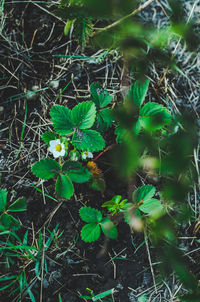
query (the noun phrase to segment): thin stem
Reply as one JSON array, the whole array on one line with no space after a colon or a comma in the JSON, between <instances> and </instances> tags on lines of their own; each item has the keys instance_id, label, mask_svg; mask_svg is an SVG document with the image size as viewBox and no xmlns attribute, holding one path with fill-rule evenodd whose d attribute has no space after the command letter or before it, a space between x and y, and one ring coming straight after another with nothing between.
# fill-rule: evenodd
<instances>
[{"instance_id":1,"label":"thin stem","mask_svg":"<svg viewBox=\"0 0 200 302\"><path fill-rule=\"evenodd\" d=\"M93 35L95 35L104 31L106 31L120 24L131 17L137 14L149 5L154 1L156 0L149 0L147 1L140 6L129 14L116 21L109 25L103 28L99 28Z\"/></svg>"}]
</instances>

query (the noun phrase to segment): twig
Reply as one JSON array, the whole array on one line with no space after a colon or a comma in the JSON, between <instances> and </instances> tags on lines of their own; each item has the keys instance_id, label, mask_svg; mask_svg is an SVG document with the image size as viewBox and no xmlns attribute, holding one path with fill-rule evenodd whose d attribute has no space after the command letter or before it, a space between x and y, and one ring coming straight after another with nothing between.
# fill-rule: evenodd
<instances>
[{"instance_id":1,"label":"twig","mask_svg":"<svg viewBox=\"0 0 200 302\"><path fill-rule=\"evenodd\" d=\"M109 25L103 28L98 28L96 32L94 32L93 36L101 32L106 31L120 24L131 17L137 14L149 5L154 1L156 0L149 0L147 1L140 6L129 14L116 21Z\"/></svg>"}]
</instances>

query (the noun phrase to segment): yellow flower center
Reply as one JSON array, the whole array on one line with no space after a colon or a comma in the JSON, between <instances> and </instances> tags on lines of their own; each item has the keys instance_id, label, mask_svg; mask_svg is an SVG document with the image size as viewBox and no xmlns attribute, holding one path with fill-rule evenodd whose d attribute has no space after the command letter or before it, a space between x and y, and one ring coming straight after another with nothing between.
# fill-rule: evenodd
<instances>
[{"instance_id":1,"label":"yellow flower center","mask_svg":"<svg viewBox=\"0 0 200 302\"><path fill-rule=\"evenodd\" d=\"M55 150L56 148L56 151L60 152L62 149L61 144L57 144L59 145L56 145Z\"/></svg>"}]
</instances>

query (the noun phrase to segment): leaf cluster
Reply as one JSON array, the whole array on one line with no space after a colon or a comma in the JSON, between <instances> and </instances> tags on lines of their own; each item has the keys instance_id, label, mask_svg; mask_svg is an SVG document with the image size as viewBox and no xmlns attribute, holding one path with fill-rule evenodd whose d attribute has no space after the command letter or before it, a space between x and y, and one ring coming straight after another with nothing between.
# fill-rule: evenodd
<instances>
[{"instance_id":1,"label":"leaf cluster","mask_svg":"<svg viewBox=\"0 0 200 302\"><path fill-rule=\"evenodd\" d=\"M73 194L74 193L74 189L73 182L80 183L82 183L87 182L90 178L90 174L89 170L80 163L79 162L65 161L63 165L62 166L55 160L46 158L39 161L35 163L32 167L32 172L39 178L48 180L56 176L57 177L55 189L57 193L58 197L63 198L69 199Z\"/></svg>"},{"instance_id":2,"label":"leaf cluster","mask_svg":"<svg viewBox=\"0 0 200 302\"><path fill-rule=\"evenodd\" d=\"M111 220L107 218L103 218L101 212L97 210L90 207L82 207L80 210L80 216L83 221L87 223L82 229L81 232L81 238L86 242L92 242L98 240L100 236L102 230L105 235L112 239L116 239L118 235L117 229Z\"/></svg>"}]
</instances>

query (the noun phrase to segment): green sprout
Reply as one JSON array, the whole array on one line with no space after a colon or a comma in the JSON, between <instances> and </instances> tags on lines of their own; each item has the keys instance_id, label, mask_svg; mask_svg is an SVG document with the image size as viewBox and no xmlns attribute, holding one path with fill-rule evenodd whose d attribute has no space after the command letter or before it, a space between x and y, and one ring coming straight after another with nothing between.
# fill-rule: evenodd
<instances>
[{"instance_id":1,"label":"green sprout","mask_svg":"<svg viewBox=\"0 0 200 302\"><path fill-rule=\"evenodd\" d=\"M108 210L108 211L112 212L112 215L118 214L119 212L123 211L128 200L126 199L122 200L121 201L122 197L121 195L117 195L115 196L109 201L103 203L102 207L106 207Z\"/></svg>"},{"instance_id":2,"label":"green sprout","mask_svg":"<svg viewBox=\"0 0 200 302\"><path fill-rule=\"evenodd\" d=\"M82 229L81 232L81 237L85 242L89 242L90 243L95 241L99 239L102 230L104 234L108 237L112 239L116 239L118 235L117 229L111 220L107 218L103 218L101 212L96 209L89 207L82 207L79 212L82 220L87 223Z\"/></svg>"},{"instance_id":3,"label":"green sprout","mask_svg":"<svg viewBox=\"0 0 200 302\"><path fill-rule=\"evenodd\" d=\"M132 197L133 202L131 203L127 203L125 206L124 214L125 218L125 221L129 223L131 220L133 215L137 215L137 216L141 217L143 213L147 215L149 215L153 216L158 214L163 213L164 209L162 204L160 200L153 198L155 194L156 190L154 186L152 185L145 185L138 188L138 189L133 192Z\"/></svg>"}]
</instances>

